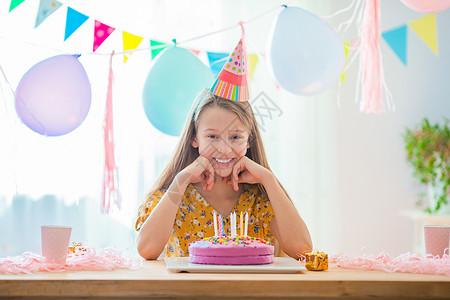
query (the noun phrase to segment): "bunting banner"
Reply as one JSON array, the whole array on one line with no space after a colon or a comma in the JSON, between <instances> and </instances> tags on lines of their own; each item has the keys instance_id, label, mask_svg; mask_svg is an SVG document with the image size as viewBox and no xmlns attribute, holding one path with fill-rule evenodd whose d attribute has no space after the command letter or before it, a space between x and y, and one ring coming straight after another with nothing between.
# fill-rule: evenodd
<instances>
[{"instance_id":1,"label":"bunting banner","mask_svg":"<svg viewBox=\"0 0 450 300\"><path fill-rule=\"evenodd\" d=\"M257 55L255 54L250 54L248 55L249 71L249 75L250 79L253 79L253 75L254 71L259 59Z\"/></svg>"},{"instance_id":2,"label":"bunting banner","mask_svg":"<svg viewBox=\"0 0 450 300\"><path fill-rule=\"evenodd\" d=\"M439 55L438 46L437 34L436 25L436 14L429 14L425 16L408 23L411 28L435 54L437 56Z\"/></svg>"},{"instance_id":3,"label":"bunting banner","mask_svg":"<svg viewBox=\"0 0 450 300\"><path fill-rule=\"evenodd\" d=\"M19 5L25 1L26 0L11 0L9 11L10 12L14 9Z\"/></svg>"},{"instance_id":4,"label":"bunting banner","mask_svg":"<svg viewBox=\"0 0 450 300\"><path fill-rule=\"evenodd\" d=\"M199 56L199 55L201 51L200 50L192 49L187 49L193 53L195 54L193 55Z\"/></svg>"},{"instance_id":5,"label":"bunting banner","mask_svg":"<svg viewBox=\"0 0 450 300\"><path fill-rule=\"evenodd\" d=\"M207 52L207 55L210 66L210 68L214 75L216 78L222 69L229 55L229 53L217 52Z\"/></svg>"},{"instance_id":6,"label":"bunting banner","mask_svg":"<svg viewBox=\"0 0 450 300\"><path fill-rule=\"evenodd\" d=\"M407 37L408 33L408 27L430 48L436 56L439 56L437 30L436 19L436 15L434 14L428 14L412 21L406 24L383 32L382 37L400 60L401 60L404 65L407 65L408 39Z\"/></svg>"},{"instance_id":7,"label":"bunting banner","mask_svg":"<svg viewBox=\"0 0 450 300\"><path fill-rule=\"evenodd\" d=\"M351 43L352 42L347 41L343 43L344 47L344 58L345 64L343 70L344 70L340 76L340 82L343 83L345 82L346 76L346 70L348 66L348 56L350 51Z\"/></svg>"},{"instance_id":8,"label":"bunting banner","mask_svg":"<svg viewBox=\"0 0 450 300\"><path fill-rule=\"evenodd\" d=\"M35 27L36 28L48 17L53 13L59 8L63 5L59 1L53 0L40 0L40 3L36 20Z\"/></svg>"},{"instance_id":9,"label":"bunting banner","mask_svg":"<svg viewBox=\"0 0 450 300\"><path fill-rule=\"evenodd\" d=\"M403 63L405 66L407 63L407 24L402 26L398 27L382 33L382 37L398 57Z\"/></svg>"},{"instance_id":10,"label":"bunting banner","mask_svg":"<svg viewBox=\"0 0 450 300\"><path fill-rule=\"evenodd\" d=\"M144 38L124 31L123 32L123 49L124 51L133 50L137 48L143 39ZM133 52L127 52L129 53L124 53L124 64L132 53Z\"/></svg>"},{"instance_id":11,"label":"bunting banner","mask_svg":"<svg viewBox=\"0 0 450 300\"><path fill-rule=\"evenodd\" d=\"M152 60L164 49L168 47L153 48L155 47L167 44L167 43L154 40L150 40L151 54L151 58Z\"/></svg>"},{"instance_id":12,"label":"bunting banner","mask_svg":"<svg viewBox=\"0 0 450 300\"><path fill-rule=\"evenodd\" d=\"M110 35L115 29L116 28L111 27L96 20L95 22L94 33L93 52L95 52L98 48Z\"/></svg>"},{"instance_id":13,"label":"bunting banner","mask_svg":"<svg viewBox=\"0 0 450 300\"><path fill-rule=\"evenodd\" d=\"M69 37L85 22L89 19L89 17L75 10L70 7L68 7L66 19L65 31L64 42Z\"/></svg>"}]
</instances>

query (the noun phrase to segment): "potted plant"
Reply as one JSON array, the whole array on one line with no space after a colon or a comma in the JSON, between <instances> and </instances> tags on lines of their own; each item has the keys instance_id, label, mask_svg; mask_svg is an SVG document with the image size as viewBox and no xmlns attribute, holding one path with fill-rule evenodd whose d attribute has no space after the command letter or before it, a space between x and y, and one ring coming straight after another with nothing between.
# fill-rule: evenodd
<instances>
[{"instance_id":1,"label":"potted plant","mask_svg":"<svg viewBox=\"0 0 450 300\"><path fill-rule=\"evenodd\" d=\"M414 129L407 129L403 136L407 154L407 160L412 166L414 170L414 177L428 185L433 194L428 196L430 203L425 211L429 213L436 213L444 206L448 205L450 197L450 139L449 120L447 119L441 124L431 125L427 118L424 118Z\"/></svg>"}]
</instances>

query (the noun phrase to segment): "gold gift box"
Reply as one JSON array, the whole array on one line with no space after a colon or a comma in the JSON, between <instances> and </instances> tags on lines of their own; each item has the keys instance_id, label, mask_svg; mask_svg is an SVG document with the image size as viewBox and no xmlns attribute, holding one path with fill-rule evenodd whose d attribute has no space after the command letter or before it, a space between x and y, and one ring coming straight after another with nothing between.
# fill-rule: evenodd
<instances>
[{"instance_id":1,"label":"gold gift box","mask_svg":"<svg viewBox=\"0 0 450 300\"><path fill-rule=\"evenodd\" d=\"M317 271L328 270L328 254L321 252L311 252L305 254L306 258L306 263L305 265L308 270L313 271Z\"/></svg>"}]
</instances>

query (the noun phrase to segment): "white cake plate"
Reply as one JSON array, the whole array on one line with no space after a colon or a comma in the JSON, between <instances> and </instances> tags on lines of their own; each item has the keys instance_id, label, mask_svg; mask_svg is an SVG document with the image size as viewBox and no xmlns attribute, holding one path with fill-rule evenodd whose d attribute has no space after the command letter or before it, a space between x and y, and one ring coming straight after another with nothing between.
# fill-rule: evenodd
<instances>
[{"instance_id":1,"label":"white cake plate","mask_svg":"<svg viewBox=\"0 0 450 300\"><path fill-rule=\"evenodd\" d=\"M165 257L166 268L171 272L203 273L294 273L307 271L304 264L290 257L275 257L274 263L261 265L218 265L196 264L189 263L189 257Z\"/></svg>"}]
</instances>

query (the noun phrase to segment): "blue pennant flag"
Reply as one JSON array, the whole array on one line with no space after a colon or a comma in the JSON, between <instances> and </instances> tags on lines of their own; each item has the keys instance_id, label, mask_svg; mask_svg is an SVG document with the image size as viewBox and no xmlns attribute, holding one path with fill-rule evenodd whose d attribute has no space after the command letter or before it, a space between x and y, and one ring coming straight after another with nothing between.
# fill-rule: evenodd
<instances>
[{"instance_id":1,"label":"blue pennant flag","mask_svg":"<svg viewBox=\"0 0 450 300\"><path fill-rule=\"evenodd\" d=\"M58 1L54 0L41 0L40 3L36 20L35 24L35 28L39 26L44 20L62 6L62 5L63 4Z\"/></svg>"},{"instance_id":2,"label":"blue pennant flag","mask_svg":"<svg viewBox=\"0 0 450 300\"><path fill-rule=\"evenodd\" d=\"M405 66L407 63L407 25L404 25L384 32L383 31L382 36L387 43L390 47L403 63Z\"/></svg>"},{"instance_id":3,"label":"blue pennant flag","mask_svg":"<svg viewBox=\"0 0 450 300\"><path fill-rule=\"evenodd\" d=\"M64 41L74 33L89 17L85 15L80 13L72 8L68 7L67 14L65 30L65 34Z\"/></svg>"},{"instance_id":4,"label":"blue pennant flag","mask_svg":"<svg viewBox=\"0 0 450 300\"><path fill-rule=\"evenodd\" d=\"M213 72L214 76L216 78L222 69L229 55L228 53L212 52L207 52L208 59L210 64L211 71Z\"/></svg>"}]
</instances>

